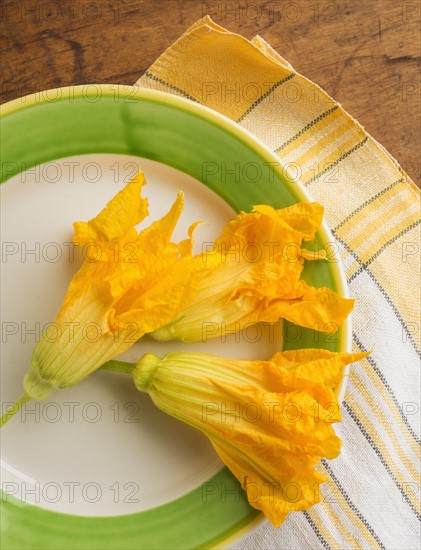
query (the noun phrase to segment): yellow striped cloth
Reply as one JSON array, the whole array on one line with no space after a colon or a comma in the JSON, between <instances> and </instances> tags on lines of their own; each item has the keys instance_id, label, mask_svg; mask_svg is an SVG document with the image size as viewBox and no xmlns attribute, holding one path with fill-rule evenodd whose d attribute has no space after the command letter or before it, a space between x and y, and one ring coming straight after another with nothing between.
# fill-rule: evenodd
<instances>
[{"instance_id":1,"label":"yellow striped cloth","mask_svg":"<svg viewBox=\"0 0 421 550\"><path fill-rule=\"evenodd\" d=\"M419 549L420 489L419 458L419 361L420 351L419 284L420 276L419 191L391 156L343 108L316 85L301 75L259 36L250 41L220 27L207 17L192 26L150 68L138 81L137 85L173 93L206 105L230 117L264 141L300 179L315 199L325 206L327 221L332 229L343 259L352 296L357 297L353 323L353 344L356 352L374 347L373 353L352 369L343 408L343 424L337 429L344 443L341 457L320 467L331 479L323 488L321 503L302 513L291 513L280 530L265 524L237 547L243 549L327 549L362 548Z\"/></svg>"}]
</instances>

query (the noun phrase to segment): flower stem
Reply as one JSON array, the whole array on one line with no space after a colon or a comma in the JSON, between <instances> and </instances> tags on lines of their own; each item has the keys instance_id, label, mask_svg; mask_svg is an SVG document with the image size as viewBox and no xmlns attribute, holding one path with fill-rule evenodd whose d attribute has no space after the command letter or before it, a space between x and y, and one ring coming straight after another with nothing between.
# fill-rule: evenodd
<instances>
[{"instance_id":1,"label":"flower stem","mask_svg":"<svg viewBox=\"0 0 421 550\"><path fill-rule=\"evenodd\" d=\"M107 362L100 367L100 370L106 370L127 374L132 374L135 366L136 365L131 363L120 361L112 360Z\"/></svg>"},{"instance_id":2,"label":"flower stem","mask_svg":"<svg viewBox=\"0 0 421 550\"><path fill-rule=\"evenodd\" d=\"M1 416L0 421L0 428L4 426L21 408L24 404L30 400L31 400L31 398L28 394L24 393L6 412L6 413Z\"/></svg>"}]
</instances>

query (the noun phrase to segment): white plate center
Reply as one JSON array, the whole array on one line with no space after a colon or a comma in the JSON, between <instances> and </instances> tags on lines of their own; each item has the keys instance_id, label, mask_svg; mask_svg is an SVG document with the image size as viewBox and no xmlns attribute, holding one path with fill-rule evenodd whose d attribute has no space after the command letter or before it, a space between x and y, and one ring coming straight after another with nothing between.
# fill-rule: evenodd
<instances>
[{"instance_id":1,"label":"white plate center","mask_svg":"<svg viewBox=\"0 0 421 550\"><path fill-rule=\"evenodd\" d=\"M133 513L166 503L198 487L221 469L221 463L205 436L156 409L148 397L136 391L129 376L99 371L72 389L58 391L46 401L29 403L1 431L2 490L45 508L80 515L112 515ZM68 284L78 266L72 258L72 223L93 218L141 167L148 182L143 193L149 200L150 215L143 226L167 213L180 187L185 192L185 208L174 234L175 241L186 238L188 225L197 220L206 222L196 232L195 252L200 252L203 242L211 242L235 213L224 201L198 181L175 169L153 161L125 155L97 154L71 157L47 163L17 175L0 186L1 202L2 277L1 298L2 341L1 362L1 399L2 411L22 394L22 379L29 367L31 354L44 326L53 320L60 306ZM134 362L147 352L163 355L169 351L204 351L236 358L266 358L281 348L279 330L256 339L255 333L228 337L225 342L214 340L198 344L140 342L123 355L126 360Z\"/></svg>"}]
</instances>

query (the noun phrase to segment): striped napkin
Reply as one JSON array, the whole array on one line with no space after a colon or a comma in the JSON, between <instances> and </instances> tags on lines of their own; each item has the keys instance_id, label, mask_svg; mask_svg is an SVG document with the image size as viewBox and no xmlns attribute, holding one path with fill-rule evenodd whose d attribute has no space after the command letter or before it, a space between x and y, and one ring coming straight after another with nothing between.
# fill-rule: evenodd
<instances>
[{"instance_id":1,"label":"striped napkin","mask_svg":"<svg viewBox=\"0 0 421 550\"><path fill-rule=\"evenodd\" d=\"M344 443L340 458L321 464L321 471L331 479L322 490L321 503L302 513L291 513L279 530L266 523L235 548L242 549L337 549L358 548L419 549L420 490L419 455L420 392L419 365L420 346L419 287L420 274L419 191L393 158L336 102L315 84L301 75L259 36L250 41L215 24L208 16L187 30L150 68L138 81L137 85L169 92L206 105L233 119L266 143L298 177L314 198L325 206L325 216L334 235L345 267L351 294L356 300L353 340L354 351L374 350L370 356L352 368L343 407L343 423L336 428Z\"/></svg>"}]
</instances>

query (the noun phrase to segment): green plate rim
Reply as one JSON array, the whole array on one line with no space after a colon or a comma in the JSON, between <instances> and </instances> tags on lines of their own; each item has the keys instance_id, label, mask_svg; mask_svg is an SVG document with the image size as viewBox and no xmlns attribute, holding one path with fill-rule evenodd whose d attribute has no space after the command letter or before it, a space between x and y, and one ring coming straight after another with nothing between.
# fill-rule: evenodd
<instances>
[{"instance_id":1,"label":"green plate rim","mask_svg":"<svg viewBox=\"0 0 421 550\"><path fill-rule=\"evenodd\" d=\"M283 174L280 170L280 159L260 140L248 131L225 116L207 107L184 98L160 91L135 87L110 84L91 84L50 89L14 100L0 106L0 123L18 112L35 108L40 105L67 100L71 97L75 100L86 96L86 89L94 87L96 93L100 90L101 98L114 98L117 91L119 97L141 102L146 101L171 107L202 119L230 134L256 152L261 157L275 163L274 170L298 201L308 202L314 200L297 178L293 176L286 167L282 167ZM169 506L183 506L183 501L200 491L200 486L186 495L169 503L146 511L128 515L107 517L79 516L55 512L24 503L18 499L2 492L2 505L4 517L8 520L14 521L13 517L25 516L19 520L24 522L30 517L35 518L35 526L39 520L48 524L51 520L57 524L63 523L72 524L76 521L83 532L85 526L104 525L113 523L112 529L116 529L115 521L121 525L130 518L141 518L142 514L153 513ZM238 541L264 520L263 515L249 506L243 497L242 505L247 506L249 510L240 521L205 543L207 548L221 548ZM349 296L344 269L340 259L334 251L337 261L329 266L338 292L345 297ZM340 329L340 341L337 346L338 351L351 351L351 320L349 316ZM334 242L333 234L324 220L318 234L323 242ZM342 381L336 391L339 400L343 401L349 372L349 366L344 371ZM208 481L225 482L233 478L225 467ZM94 538L89 544L79 548L101 548L95 544L100 542ZM135 548L130 543L119 547L124 548ZM48 99L55 93L58 98ZM29 544L26 548L38 548ZM65 544L62 548L72 548ZM286 182L284 174L289 175ZM18 548L12 544L9 548ZM112 530L108 535L112 537Z\"/></svg>"}]
</instances>

